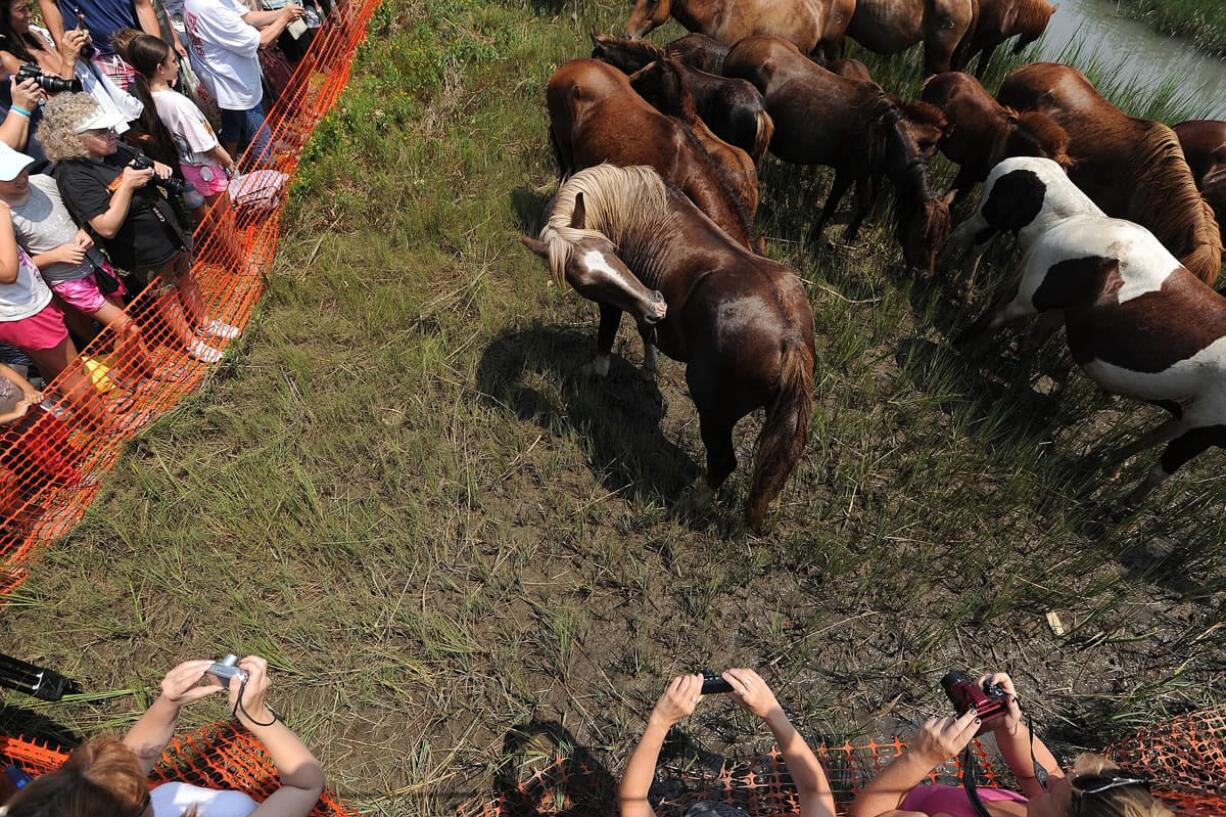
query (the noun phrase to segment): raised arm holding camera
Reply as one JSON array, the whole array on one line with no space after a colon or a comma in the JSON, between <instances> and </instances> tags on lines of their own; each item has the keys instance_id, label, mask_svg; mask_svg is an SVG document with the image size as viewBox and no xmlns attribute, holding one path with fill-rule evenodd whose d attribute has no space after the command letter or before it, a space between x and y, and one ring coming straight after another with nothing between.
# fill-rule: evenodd
<instances>
[{"instance_id":1,"label":"raised arm holding camera","mask_svg":"<svg viewBox=\"0 0 1226 817\"><path fill-rule=\"evenodd\" d=\"M90 817L103 814L142 817L307 817L324 789L324 774L318 761L292 730L288 729L264 702L270 685L266 660L252 655L229 665L229 673L210 660L187 661L172 669L162 681L160 695L121 741L113 738L95 738L75 750L61 769L37 777L11 799L6 817ZM165 783L150 790L147 779L174 735L178 715L185 706L223 690L228 693L230 711L263 744L279 774L282 786L260 804L242 792L214 790L179 782ZM224 687L220 675L229 680Z\"/></svg>"},{"instance_id":2,"label":"raised arm holding camera","mask_svg":"<svg viewBox=\"0 0 1226 817\"><path fill-rule=\"evenodd\" d=\"M824 772L810 748L791 723L766 682L753 669L729 669L717 678L700 674L681 676L673 679L651 713L644 733L630 760L618 790L620 817L654 817L648 795L661 749L670 728L692 714L705 693L728 692L738 704L764 721L772 732L798 792L801 817L835 817L835 806L832 792ZM735 815L740 811L722 804L697 803L689 811L689 815Z\"/></svg>"},{"instance_id":3,"label":"raised arm holding camera","mask_svg":"<svg viewBox=\"0 0 1226 817\"><path fill-rule=\"evenodd\" d=\"M1012 679L1005 673L986 674L973 683L960 673L950 673L941 682L955 706L956 715L930 719L915 733L907 748L863 788L849 808L847 817L1122 817L1170 817L1170 812L1149 794L1149 781L1142 776L1123 771L1099 756L1083 756L1067 776L1048 747L1033 733L1025 722ZM964 786L926 785L934 769L963 753L977 735L990 731L1022 792L974 786L973 775L964 775Z\"/></svg>"}]
</instances>

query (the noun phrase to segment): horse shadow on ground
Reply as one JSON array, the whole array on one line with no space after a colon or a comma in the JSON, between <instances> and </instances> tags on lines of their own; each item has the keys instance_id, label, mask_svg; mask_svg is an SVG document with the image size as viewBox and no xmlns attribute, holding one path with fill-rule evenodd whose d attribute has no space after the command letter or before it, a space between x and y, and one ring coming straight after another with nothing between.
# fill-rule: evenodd
<instances>
[{"instance_id":1,"label":"horse shadow on ground","mask_svg":"<svg viewBox=\"0 0 1226 817\"><path fill-rule=\"evenodd\" d=\"M568 730L557 721L534 720L512 727L504 738L500 763L494 775L494 795L502 805L501 814L511 817L532 817L545 814L558 817L584 817L588 815L613 813L616 809L616 780L589 748L582 746Z\"/></svg>"},{"instance_id":2,"label":"horse shadow on ground","mask_svg":"<svg viewBox=\"0 0 1226 817\"><path fill-rule=\"evenodd\" d=\"M536 324L506 332L487 345L478 367L477 386L484 398L556 435L570 428L578 435L594 470L607 490L638 499L660 499L671 505L701 472L689 455L666 437L659 426L665 413L664 399L655 382L642 375L636 366L614 354L607 377L602 380L590 378L579 370L591 357L594 333L567 327Z\"/></svg>"}]
</instances>

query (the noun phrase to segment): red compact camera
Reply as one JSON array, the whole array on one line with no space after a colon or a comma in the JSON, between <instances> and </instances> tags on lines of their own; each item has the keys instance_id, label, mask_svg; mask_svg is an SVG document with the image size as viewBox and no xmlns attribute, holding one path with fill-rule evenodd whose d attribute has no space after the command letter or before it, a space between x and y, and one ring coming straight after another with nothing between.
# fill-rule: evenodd
<instances>
[{"instance_id":1,"label":"red compact camera","mask_svg":"<svg viewBox=\"0 0 1226 817\"><path fill-rule=\"evenodd\" d=\"M964 715L973 706L982 723L976 736L984 733L994 726L991 722L1009 713L1009 696L1002 688L987 681L981 686L973 681L964 673L957 671L951 671L941 678L941 685L953 705L958 716Z\"/></svg>"}]
</instances>

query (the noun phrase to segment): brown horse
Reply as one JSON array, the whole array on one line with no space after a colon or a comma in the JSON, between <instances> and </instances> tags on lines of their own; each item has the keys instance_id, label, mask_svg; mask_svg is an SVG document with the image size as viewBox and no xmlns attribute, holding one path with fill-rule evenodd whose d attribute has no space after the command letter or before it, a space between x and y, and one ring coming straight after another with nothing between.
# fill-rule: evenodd
<instances>
[{"instance_id":1,"label":"brown horse","mask_svg":"<svg viewBox=\"0 0 1226 817\"><path fill-rule=\"evenodd\" d=\"M968 66L975 55L981 54L975 73L981 79L984 75L996 48L1014 36L1018 37L1013 49L1015 55L1043 35L1051 17L1058 10L1058 4L1052 4L1044 0L977 0L979 7L978 19L962 55L963 65Z\"/></svg>"},{"instance_id":2,"label":"brown horse","mask_svg":"<svg viewBox=\"0 0 1226 817\"><path fill-rule=\"evenodd\" d=\"M663 113L679 119L689 127L697 140L728 181L746 213L750 223L754 220L759 201L758 175L754 159L744 150L722 140L712 132L698 114L686 82L685 71L692 70L669 58L662 58L637 71L629 77L631 85L643 98ZM764 141L769 144L769 136L773 129L771 125ZM766 247L759 245L758 249L763 252ZM756 90L744 82L756 94Z\"/></svg>"},{"instance_id":3,"label":"brown horse","mask_svg":"<svg viewBox=\"0 0 1226 817\"><path fill-rule=\"evenodd\" d=\"M882 177L889 178L898 195L896 232L908 264L933 272L935 257L948 235L950 226L948 201L934 195L929 184L927 164L913 131L939 135L940 131L929 122L914 120L874 83L841 78L811 61L789 42L778 38L747 38L733 47L725 63L726 73L750 80L763 94L776 128L770 152L787 162L834 167L836 176L811 236L816 239L850 187L856 187L856 209L844 235L852 241L877 192ZM940 113L924 103L913 106L919 114Z\"/></svg>"},{"instance_id":4,"label":"brown horse","mask_svg":"<svg viewBox=\"0 0 1226 817\"><path fill-rule=\"evenodd\" d=\"M1197 186L1214 211L1223 236L1223 242L1226 243L1226 121L1204 120L1193 120L1178 124L1173 128L1180 142Z\"/></svg>"},{"instance_id":5,"label":"brown horse","mask_svg":"<svg viewBox=\"0 0 1226 817\"><path fill-rule=\"evenodd\" d=\"M771 501L779 494L803 453L812 409L815 356L814 318L802 283L787 267L741 248L651 168L602 165L579 172L561 185L539 240L524 239L524 243L547 261L555 281L565 280L601 307L594 373L604 375L623 310L637 317L646 342L653 332L662 352L686 365L685 379L699 415L701 434L707 453L706 488L716 492L737 465L731 433L739 420L761 407L767 414L759 437L745 513L747 525L759 530ZM647 365L654 365L654 352L646 352ZM660 295L668 308L659 308Z\"/></svg>"},{"instance_id":6,"label":"brown horse","mask_svg":"<svg viewBox=\"0 0 1226 817\"><path fill-rule=\"evenodd\" d=\"M827 62L824 66L830 71L844 78L869 82L873 82L871 74L866 64L859 60L851 58L844 58Z\"/></svg>"},{"instance_id":7,"label":"brown horse","mask_svg":"<svg viewBox=\"0 0 1226 817\"><path fill-rule=\"evenodd\" d=\"M749 153L755 163L759 162L769 146L773 126L760 93L749 82L715 75L674 60L670 70L675 72L692 98L695 111L718 138ZM667 49L662 49L646 41L619 39L593 34L593 58L607 62L628 74L636 72L648 65L669 55ZM642 88L635 87L642 95Z\"/></svg>"},{"instance_id":8,"label":"brown horse","mask_svg":"<svg viewBox=\"0 0 1226 817\"><path fill-rule=\"evenodd\" d=\"M626 75L604 62L582 58L565 63L550 78L547 89L551 142L562 178L581 169L608 162L622 166L649 165L680 188L708 216L738 242L747 247L753 247L751 223L747 212L693 132L680 121L660 113L633 90Z\"/></svg>"},{"instance_id":9,"label":"brown horse","mask_svg":"<svg viewBox=\"0 0 1226 817\"><path fill-rule=\"evenodd\" d=\"M671 15L689 31L702 33L728 45L750 36L778 36L790 41L806 54L820 50L828 59L842 56L846 31L858 0L636 0L626 27L626 35L631 38L639 38L666 22Z\"/></svg>"},{"instance_id":10,"label":"brown horse","mask_svg":"<svg viewBox=\"0 0 1226 817\"><path fill-rule=\"evenodd\" d=\"M920 99L942 109L949 123L940 146L942 153L960 166L952 188L958 192L954 202L962 200L1003 159L1014 156L1033 156L1053 159L1068 170L1068 134L1048 115L1037 112L1020 113L1001 105L970 75L960 72L947 72L930 77L924 85Z\"/></svg>"},{"instance_id":11,"label":"brown horse","mask_svg":"<svg viewBox=\"0 0 1226 817\"><path fill-rule=\"evenodd\" d=\"M723 62L730 46L704 34L689 34L667 43L663 48L666 54L692 67L716 75L722 75Z\"/></svg>"},{"instance_id":12,"label":"brown horse","mask_svg":"<svg viewBox=\"0 0 1226 817\"><path fill-rule=\"evenodd\" d=\"M854 13L847 34L869 50L881 54L897 54L922 41L924 48L925 72L932 74L959 68L965 64L959 51L965 37L974 30L978 0L857 0Z\"/></svg>"},{"instance_id":13,"label":"brown horse","mask_svg":"<svg viewBox=\"0 0 1226 817\"><path fill-rule=\"evenodd\" d=\"M1136 222L1153 233L1191 271L1211 286L1217 278L1222 262L1222 236L1210 205L1199 194L1175 132L1161 123L1128 116L1101 95L1081 72L1062 64L1038 63L1018 68L1007 77L997 97L1001 104L1025 111L1037 110L1049 114L1070 136L1069 154L1074 163L1069 176L1107 215Z\"/></svg>"}]
</instances>

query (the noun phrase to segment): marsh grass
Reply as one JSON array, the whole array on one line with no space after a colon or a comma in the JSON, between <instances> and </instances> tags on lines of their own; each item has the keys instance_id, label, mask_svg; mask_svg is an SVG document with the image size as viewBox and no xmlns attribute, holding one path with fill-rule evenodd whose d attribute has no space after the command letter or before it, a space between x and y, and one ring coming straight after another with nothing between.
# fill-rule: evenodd
<instances>
[{"instance_id":1,"label":"marsh grass","mask_svg":"<svg viewBox=\"0 0 1226 817\"><path fill-rule=\"evenodd\" d=\"M295 189L285 237L261 312L226 370L133 445L81 527L43 556L5 616L0 650L54 665L104 697L49 705L8 697L2 725L48 735L84 735L131 724L166 668L185 657L251 651L267 654L277 674L275 702L324 758L332 783L365 814L439 815L564 745L615 774L666 676L703 667L761 666L806 733L836 740L879 735L945 709L935 681L949 668L1006 667L1017 676L1043 729L1067 752L1184 709L1222 700L1226 535L1220 451L1200 458L1141 512L1111 524L1102 517L1123 486L1094 487L1084 459L1157 421L1157 412L1102 398L1052 344L1037 361L1035 383L1007 345L980 361L963 360L946 340L981 309L1015 264L1007 246L992 253L975 307L964 306L957 275L929 284L904 273L884 201L859 242L810 247L803 240L830 174L769 160L761 173L771 254L796 269L810 290L820 342L812 441L767 537L750 537L736 522L747 476L741 467L712 516L693 518L677 510L704 457L680 366L666 362L655 385L638 377L639 341L624 331L608 383L592 385L577 374L593 348L593 307L548 285L546 273L514 239L537 228L554 179L540 89L560 62L585 53L589 29L616 30L626 11L622 3L543 4L389 0L376 16L343 100L314 137ZM699 749L763 746L726 702L709 701L687 729ZM884 86L915 93L920 71L913 57L870 62ZM184 726L224 716L205 702L183 713ZM742 466L749 461L756 420L736 434ZM1068 631L1059 638L1045 626L1045 612L1058 611ZM1124 475L1129 483L1149 466L1142 458Z\"/></svg>"},{"instance_id":2,"label":"marsh grass","mask_svg":"<svg viewBox=\"0 0 1226 817\"><path fill-rule=\"evenodd\" d=\"M1226 11L1219 0L1118 0L1119 7L1124 14L1146 20L1164 33L1187 38L1209 53L1219 56L1226 56Z\"/></svg>"}]
</instances>

